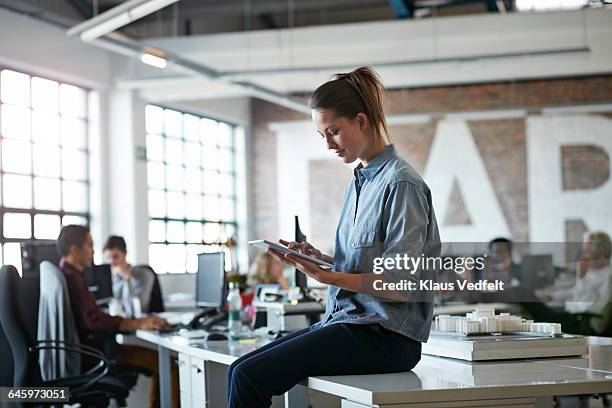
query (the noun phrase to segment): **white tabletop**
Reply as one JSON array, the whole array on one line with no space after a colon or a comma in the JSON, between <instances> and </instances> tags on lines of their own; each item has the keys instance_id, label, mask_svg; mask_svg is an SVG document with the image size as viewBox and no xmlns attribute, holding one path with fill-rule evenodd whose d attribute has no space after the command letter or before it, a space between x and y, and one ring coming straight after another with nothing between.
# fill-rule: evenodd
<instances>
[{"instance_id":1,"label":"white tabletop","mask_svg":"<svg viewBox=\"0 0 612 408\"><path fill-rule=\"evenodd\" d=\"M353 401L366 404L387 404L407 402L454 401L491 398L492 399L599 393L612 393L612 339L594 338L589 339L590 356L585 357L558 359L541 359L495 362L470 362L424 355L413 371L393 374L310 377L306 382L310 388L347 398ZM270 341L262 340L244 342L189 340L177 336L137 330L136 337L201 359L230 365L236 359Z\"/></svg>"}]
</instances>

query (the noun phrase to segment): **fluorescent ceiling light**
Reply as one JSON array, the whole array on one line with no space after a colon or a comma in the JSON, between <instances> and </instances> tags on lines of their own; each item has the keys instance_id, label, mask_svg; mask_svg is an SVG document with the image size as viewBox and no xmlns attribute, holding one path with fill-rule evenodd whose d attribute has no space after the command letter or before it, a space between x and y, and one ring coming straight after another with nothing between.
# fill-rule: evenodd
<instances>
[{"instance_id":1,"label":"fluorescent ceiling light","mask_svg":"<svg viewBox=\"0 0 612 408\"><path fill-rule=\"evenodd\" d=\"M572 9L578 9L583 7L588 4L589 0L516 0L516 6L517 10L522 11L544 11L549 10Z\"/></svg>"},{"instance_id":2,"label":"fluorescent ceiling light","mask_svg":"<svg viewBox=\"0 0 612 408\"><path fill-rule=\"evenodd\" d=\"M67 35L72 36L78 34L83 42L89 42L150 14L178 1L179 0L129 0L121 4L68 30Z\"/></svg>"},{"instance_id":3,"label":"fluorescent ceiling light","mask_svg":"<svg viewBox=\"0 0 612 408\"><path fill-rule=\"evenodd\" d=\"M127 13L123 13L106 21L104 21L88 30L84 31L80 34L80 37L83 42L89 42L94 40L106 34L115 30L116 28L124 26L131 22Z\"/></svg>"},{"instance_id":4,"label":"fluorescent ceiling light","mask_svg":"<svg viewBox=\"0 0 612 408\"><path fill-rule=\"evenodd\" d=\"M143 53L140 58L142 62L148 65L161 69L165 69L167 65L167 61L165 58L149 53Z\"/></svg>"}]
</instances>

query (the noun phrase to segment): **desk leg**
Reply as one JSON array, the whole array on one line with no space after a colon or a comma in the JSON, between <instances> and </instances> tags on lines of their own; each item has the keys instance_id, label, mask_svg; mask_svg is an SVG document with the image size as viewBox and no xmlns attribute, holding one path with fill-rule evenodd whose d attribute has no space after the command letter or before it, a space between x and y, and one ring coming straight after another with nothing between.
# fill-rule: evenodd
<instances>
[{"instance_id":1,"label":"desk leg","mask_svg":"<svg viewBox=\"0 0 612 408\"><path fill-rule=\"evenodd\" d=\"M308 388L300 384L294 385L294 387L284 394L284 408L308 408L309 406Z\"/></svg>"},{"instance_id":2,"label":"desk leg","mask_svg":"<svg viewBox=\"0 0 612 408\"><path fill-rule=\"evenodd\" d=\"M172 385L171 376L171 369L170 350L162 346L158 346L158 355L159 377L160 403L161 408L171 408L172 393L171 389Z\"/></svg>"}]
</instances>

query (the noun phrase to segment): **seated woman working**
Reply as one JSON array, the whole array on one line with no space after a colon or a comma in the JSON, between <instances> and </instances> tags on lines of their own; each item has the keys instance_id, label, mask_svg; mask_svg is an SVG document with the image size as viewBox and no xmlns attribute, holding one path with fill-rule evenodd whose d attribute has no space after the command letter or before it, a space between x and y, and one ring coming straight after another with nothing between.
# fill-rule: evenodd
<instances>
[{"instance_id":1,"label":"seated woman working","mask_svg":"<svg viewBox=\"0 0 612 408\"><path fill-rule=\"evenodd\" d=\"M280 288L285 290L289 288L289 282L284 275L284 263L277 258L267 253L261 253L256 258L249 270L248 284L253 287L259 284L278 284Z\"/></svg>"},{"instance_id":2,"label":"seated woman working","mask_svg":"<svg viewBox=\"0 0 612 408\"><path fill-rule=\"evenodd\" d=\"M591 327L583 328L577 315L585 313L600 315L604 313L607 306L611 299L610 288L612 277L612 268L610 262L612 254L612 244L609 236L604 232L588 233L583 243L581 257L577 264L576 279L575 285L568 289L544 292L538 294L540 300L545 301L564 302L565 306L563 311L558 311L538 302L527 302L520 305L537 321L542 321L562 323L564 332L576 334L598 334L602 329L597 319L591 319L590 323Z\"/></svg>"}]
</instances>

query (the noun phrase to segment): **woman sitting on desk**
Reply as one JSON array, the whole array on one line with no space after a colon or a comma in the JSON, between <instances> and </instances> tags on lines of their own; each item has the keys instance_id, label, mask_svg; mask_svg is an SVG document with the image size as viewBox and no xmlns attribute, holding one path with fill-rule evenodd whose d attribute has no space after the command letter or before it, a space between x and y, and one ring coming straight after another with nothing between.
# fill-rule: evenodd
<instances>
[{"instance_id":1,"label":"woman sitting on desk","mask_svg":"<svg viewBox=\"0 0 612 408\"><path fill-rule=\"evenodd\" d=\"M279 241L301 252L333 264L333 271L321 269L316 264L289 254L270 253L321 283L329 285L327 308L321 322L268 344L236 360L228 370L228 407L270 407L272 396L285 393L300 381L310 376L368 374L410 371L421 358L421 343L427 340L431 324L433 304L429 298L416 300L396 291L376 291L373 284L375 280L419 279L407 271L387 270L375 275L372 261L380 256L386 259L402 254L410 256L440 256L440 241L429 188L413 168L399 156L389 140L383 109L385 90L377 74L368 66L346 74L339 74L316 89L310 100L312 118L322 142L346 164L359 161L347 189L336 232L334 256L326 255L308 243Z\"/></svg>"}]
</instances>

